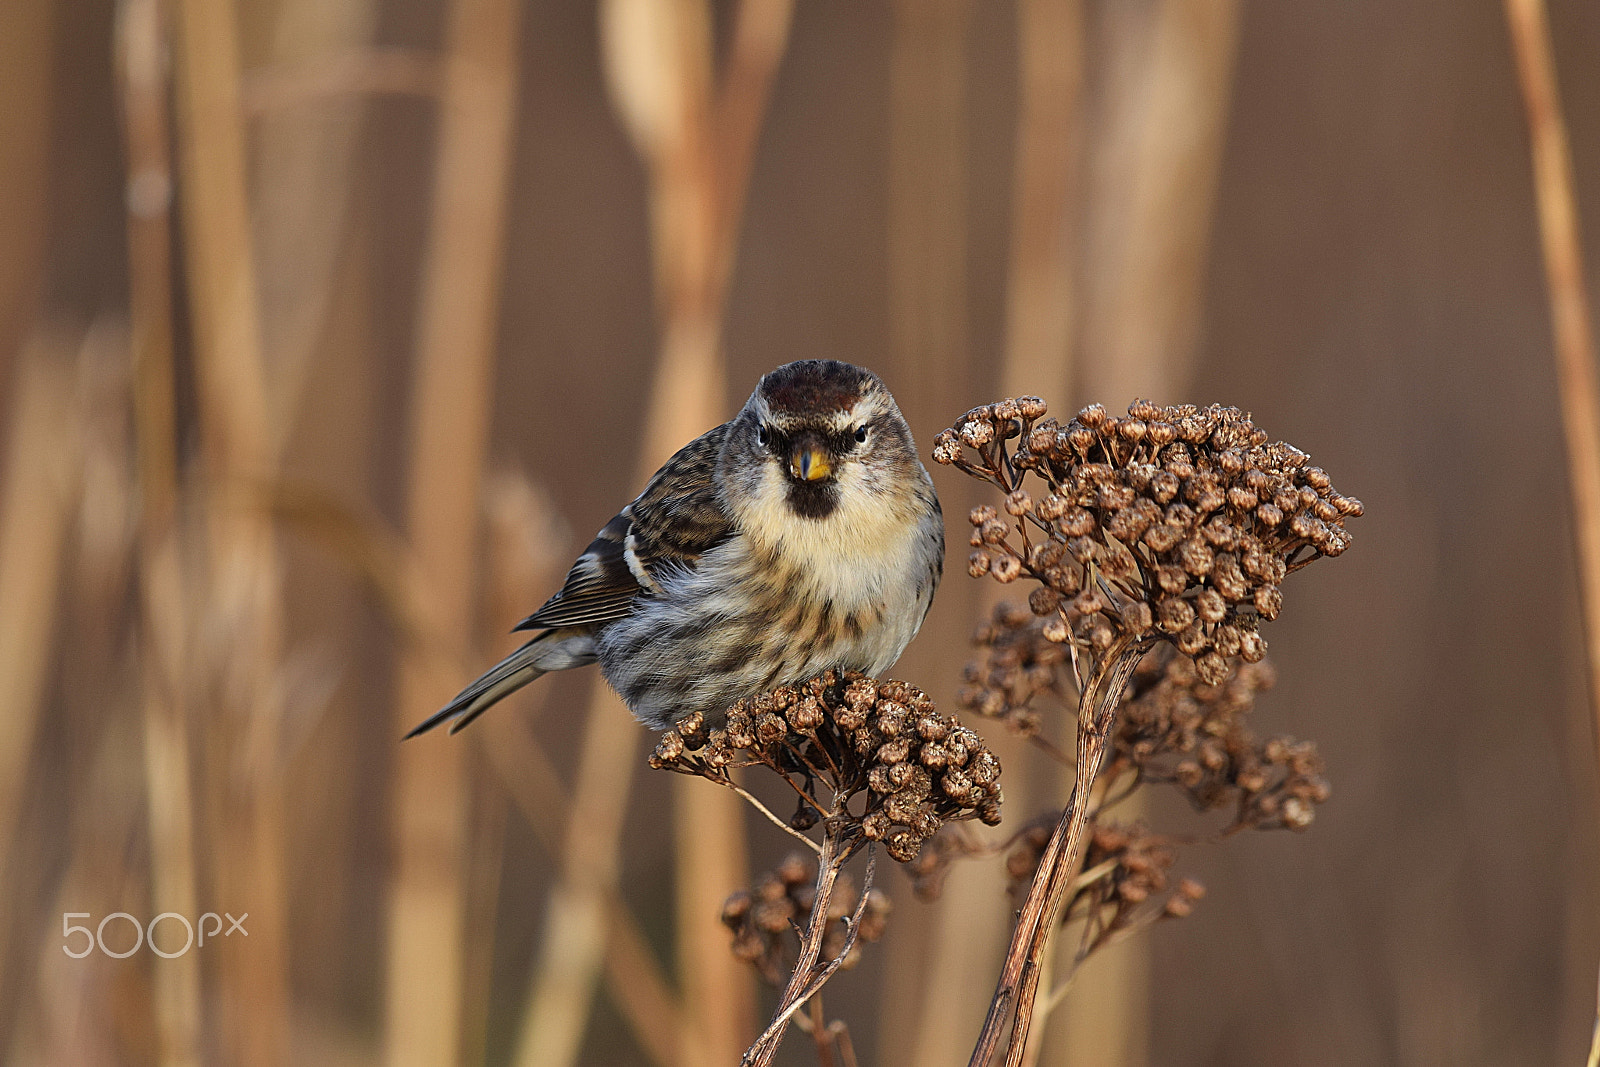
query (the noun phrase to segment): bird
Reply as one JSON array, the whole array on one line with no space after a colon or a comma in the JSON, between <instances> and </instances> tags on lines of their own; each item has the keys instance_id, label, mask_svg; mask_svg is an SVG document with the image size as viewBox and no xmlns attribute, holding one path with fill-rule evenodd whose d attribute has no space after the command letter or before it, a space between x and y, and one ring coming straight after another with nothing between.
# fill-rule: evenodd
<instances>
[{"instance_id":1,"label":"bird","mask_svg":"<svg viewBox=\"0 0 1600 1067\"><path fill-rule=\"evenodd\" d=\"M662 731L696 711L715 724L738 701L836 669L880 675L898 659L927 616L943 570L944 528L937 494L894 397L875 373L844 361L817 359L788 363L764 375L736 417L686 444L651 477L641 493L608 522L572 566L561 588L513 630L537 633L405 736L410 739L448 721L457 733L497 702L546 673L598 663L603 677L640 722Z\"/></svg>"}]
</instances>

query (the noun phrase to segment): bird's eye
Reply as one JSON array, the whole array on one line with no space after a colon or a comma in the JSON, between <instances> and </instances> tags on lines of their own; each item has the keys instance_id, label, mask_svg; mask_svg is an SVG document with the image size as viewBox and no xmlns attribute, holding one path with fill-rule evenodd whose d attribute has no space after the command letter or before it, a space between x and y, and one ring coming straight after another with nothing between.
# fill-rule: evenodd
<instances>
[{"instance_id":1,"label":"bird's eye","mask_svg":"<svg viewBox=\"0 0 1600 1067\"><path fill-rule=\"evenodd\" d=\"M868 434L868 427L864 424L857 427L854 433L855 442L862 443L866 441Z\"/></svg>"},{"instance_id":2,"label":"bird's eye","mask_svg":"<svg viewBox=\"0 0 1600 1067\"><path fill-rule=\"evenodd\" d=\"M757 436L758 445L767 445L770 436L769 431L765 424L758 425Z\"/></svg>"}]
</instances>

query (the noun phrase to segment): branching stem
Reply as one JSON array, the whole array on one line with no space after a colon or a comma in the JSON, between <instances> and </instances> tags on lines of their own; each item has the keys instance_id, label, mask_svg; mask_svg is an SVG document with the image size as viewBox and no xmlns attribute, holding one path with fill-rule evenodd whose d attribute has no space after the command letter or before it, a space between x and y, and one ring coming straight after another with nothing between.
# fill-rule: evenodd
<instances>
[{"instance_id":1,"label":"branching stem","mask_svg":"<svg viewBox=\"0 0 1600 1067\"><path fill-rule=\"evenodd\" d=\"M750 793L730 779L721 782L742 797L767 819L791 836L802 842L814 853L821 853L821 847L780 818Z\"/></svg>"},{"instance_id":2,"label":"branching stem","mask_svg":"<svg viewBox=\"0 0 1600 1067\"><path fill-rule=\"evenodd\" d=\"M1015 1067L1022 1062L1032 1021L1044 951L1067 892L1074 883L1095 779L1104 761L1121 694L1148 645L1130 637L1123 637L1101 656L1080 700L1075 784L1069 801L1047 846L1018 919L987 1018L968 1067L987 1067L997 1049L1006 1017L1015 1012L1006 1061L1007 1067Z\"/></svg>"},{"instance_id":3,"label":"branching stem","mask_svg":"<svg viewBox=\"0 0 1600 1067\"><path fill-rule=\"evenodd\" d=\"M843 824L836 816L824 822L824 833L810 918L802 935L799 955L772 1021L746 1052L740 1067L769 1067L791 1019L837 970L853 949L872 886L875 858L871 845L861 894L854 914L850 919L846 939L838 955L819 967L818 962L827 930L829 906L840 870L853 851L844 841Z\"/></svg>"}]
</instances>

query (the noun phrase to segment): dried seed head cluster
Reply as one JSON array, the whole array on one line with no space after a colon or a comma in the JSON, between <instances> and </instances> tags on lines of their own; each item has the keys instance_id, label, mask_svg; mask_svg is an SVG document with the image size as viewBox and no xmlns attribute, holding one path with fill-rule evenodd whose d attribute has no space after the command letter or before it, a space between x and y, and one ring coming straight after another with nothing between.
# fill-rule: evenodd
<instances>
[{"instance_id":1,"label":"dried seed head cluster","mask_svg":"<svg viewBox=\"0 0 1600 1067\"><path fill-rule=\"evenodd\" d=\"M1157 837L1141 825L1124 829L1106 820L1106 808L1145 784L1170 783L1182 790L1198 811L1233 808L1233 819L1216 837L1248 829L1306 829L1330 792L1315 745L1283 737L1259 742L1247 724L1259 693L1271 687L1276 672L1268 661L1251 664L1232 659L1222 683L1205 681L1194 660L1167 643L1150 650L1136 668L1120 703L1112 743L1114 755L1100 777L1104 799L1090 814L1090 841L1081 869L1088 873L1064 915L1090 920L1092 938L1131 928L1130 924L1188 915L1204 890L1186 878L1155 907L1145 907L1167 889L1169 869L1182 838ZM963 706L1010 723L1039 721L1036 699L1043 694L1070 707L1060 669L1049 679L1039 665L1059 668L1062 646L1049 642L1042 632L1047 622L1014 605L1001 605L975 639L987 655L967 667ZM1049 811L1024 825L1004 846L1010 891L1019 904L1032 883L1061 813ZM943 833L915 864L918 892L936 895L953 860L993 850Z\"/></svg>"},{"instance_id":2,"label":"dried seed head cluster","mask_svg":"<svg viewBox=\"0 0 1600 1067\"><path fill-rule=\"evenodd\" d=\"M1127 827L1101 818L1094 824L1085 854L1082 875L1063 912L1063 922L1083 918L1091 922L1091 931L1112 932L1164 917L1186 917L1206 891L1200 883L1185 877L1169 890L1169 872L1177 857L1176 843L1152 832L1141 822ZM1036 818L1018 834L1005 860L1011 891L1014 898L1024 896L1037 870L1058 812Z\"/></svg>"},{"instance_id":3,"label":"dried seed head cluster","mask_svg":"<svg viewBox=\"0 0 1600 1067\"><path fill-rule=\"evenodd\" d=\"M751 889L734 892L724 904L720 920L733 932L732 950L735 956L752 965L767 983L780 986L798 954L798 931L808 927L815 898L816 863L797 853L791 855L773 871L758 879ZM843 949L849 932L846 919L854 913L860 900L848 873L839 874L826 908L828 921L821 951L825 959L835 959ZM889 897L874 888L868 891L862 910L857 938L840 965L849 969L859 960L863 944L879 941L886 928L890 911Z\"/></svg>"},{"instance_id":4,"label":"dried seed head cluster","mask_svg":"<svg viewBox=\"0 0 1600 1067\"><path fill-rule=\"evenodd\" d=\"M1005 860L1009 893L1018 904L1025 897L1036 874L1043 854L1060 815L1060 811L1049 811L1036 816L1021 828L1011 841Z\"/></svg>"},{"instance_id":5,"label":"dried seed head cluster","mask_svg":"<svg viewBox=\"0 0 1600 1067\"><path fill-rule=\"evenodd\" d=\"M1282 602L1279 584L1287 574L1319 557L1340 555L1351 541L1343 522L1363 513L1360 501L1334 491L1327 475L1294 446L1272 441L1240 409L1215 405L1162 407L1140 399L1118 418L1098 404L1087 406L1065 426L1045 417L1046 405L1034 396L977 407L936 438L932 458L996 485L1005 495L1003 516L991 506L975 508L969 573L1008 583L1026 574L1042 584L1029 601L1035 613L1051 618L1044 632L1049 639L1103 651L1119 638L1164 638L1195 659L1201 676L1215 683L1225 679L1231 656L1255 663L1265 652L1257 621L1277 618ZM1023 483L1030 471L1044 481L1038 496Z\"/></svg>"},{"instance_id":6,"label":"dried seed head cluster","mask_svg":"<svg viewBox=\"0 0 1600 1067\"><path fill-rule=\"evenodd\" d=\"M1329 798L1330 790L1315 743L1282 737L1259 741L1246 723L1258 693L1272 686L1275 674L1269 663L1243 664L1220 685L1204 680L1192 659L1169 651L1147 657L1136 673L1124 700L1114 743L1118 759L1135 768L1143 781L1172 782L1182 789L1199 811L1234 807L1234 820L1225 832L1248 828L1304 830L1313 822L1316 806Z\"/></svg>"},{"instance_id":7,"label":"dried seed head cluster","mask_svg":"<svg viewBox=\"0 0 1600 1067\"><path fill-rule=\"evenodd\" d=\"M1109 822L1096 824L1090 838L1085 857L1085 869L1091 872L1104 865L1110 868L1106 876L1089 882L1079 890L1078 898L1086 908L1097 908L1112 905L1118 919L1167 889L1167 873L1176 860L1176 850L1142 824L1125 827Z\"/></svg>"},{"instance_id":8,"label":"dried seed head cluster","mask_svg":"<svg viewBox=\"0 0 1600 1067\"><path fill-rule=\"evenodd\" d=\"M1068 672L1069 654L1065 645L1045 639L1042 631L1048 622L1021 605L1005 602L996 606L990 621L977 628L972 641L983 653L983 658L969 663L962 672L965 683L958 696L959 706L966 711L1000 721L1021 734L1032 735L1038 731L1041 718L1033 700L1043 695L1067 706L1075 700Z\"/></svg>"},{"instance_id":9,"label":"dried seed head cluster","mask_svg":"<svg viewBox=\"0 0 1600 1067\"><path fill-rule=\"evenodd\" d=\"M732 706L723 726L708 728L701 717L693 714L662 735L650 766L698 775L726 785L731 767L763 765L778 773L800 793L800 808L790 825L802 830L825 818L836 822L851 848L867 841L881 841L892 858L905 863L948 821L976 818L992 826L1000 821L999 762L976 732L937 712L933 701L921 690L904 682L876 680L856 672L828 672L801 685L782 687ZM857 813L851 810L851 799L863 794Z\"/></svg>"}]
</instances>

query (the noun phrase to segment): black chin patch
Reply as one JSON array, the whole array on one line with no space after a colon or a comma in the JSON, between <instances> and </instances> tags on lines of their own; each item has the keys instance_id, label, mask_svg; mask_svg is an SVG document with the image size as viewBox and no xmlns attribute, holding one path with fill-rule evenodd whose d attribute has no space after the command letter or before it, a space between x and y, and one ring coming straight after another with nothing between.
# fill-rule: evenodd
<instances>
[{"instance_id":1,"label":"black chin patch","mask_svg":"<svg viewBox=\"0 0 1600 1067\"><path fill-rule=\"evenodd\" d=\"M788 486L787 500L791 510L801 517L811 519L824 519L838 507L838 488L830 478L816 481L802 481L791 479Z\"/></svg>"}]
</instances>

